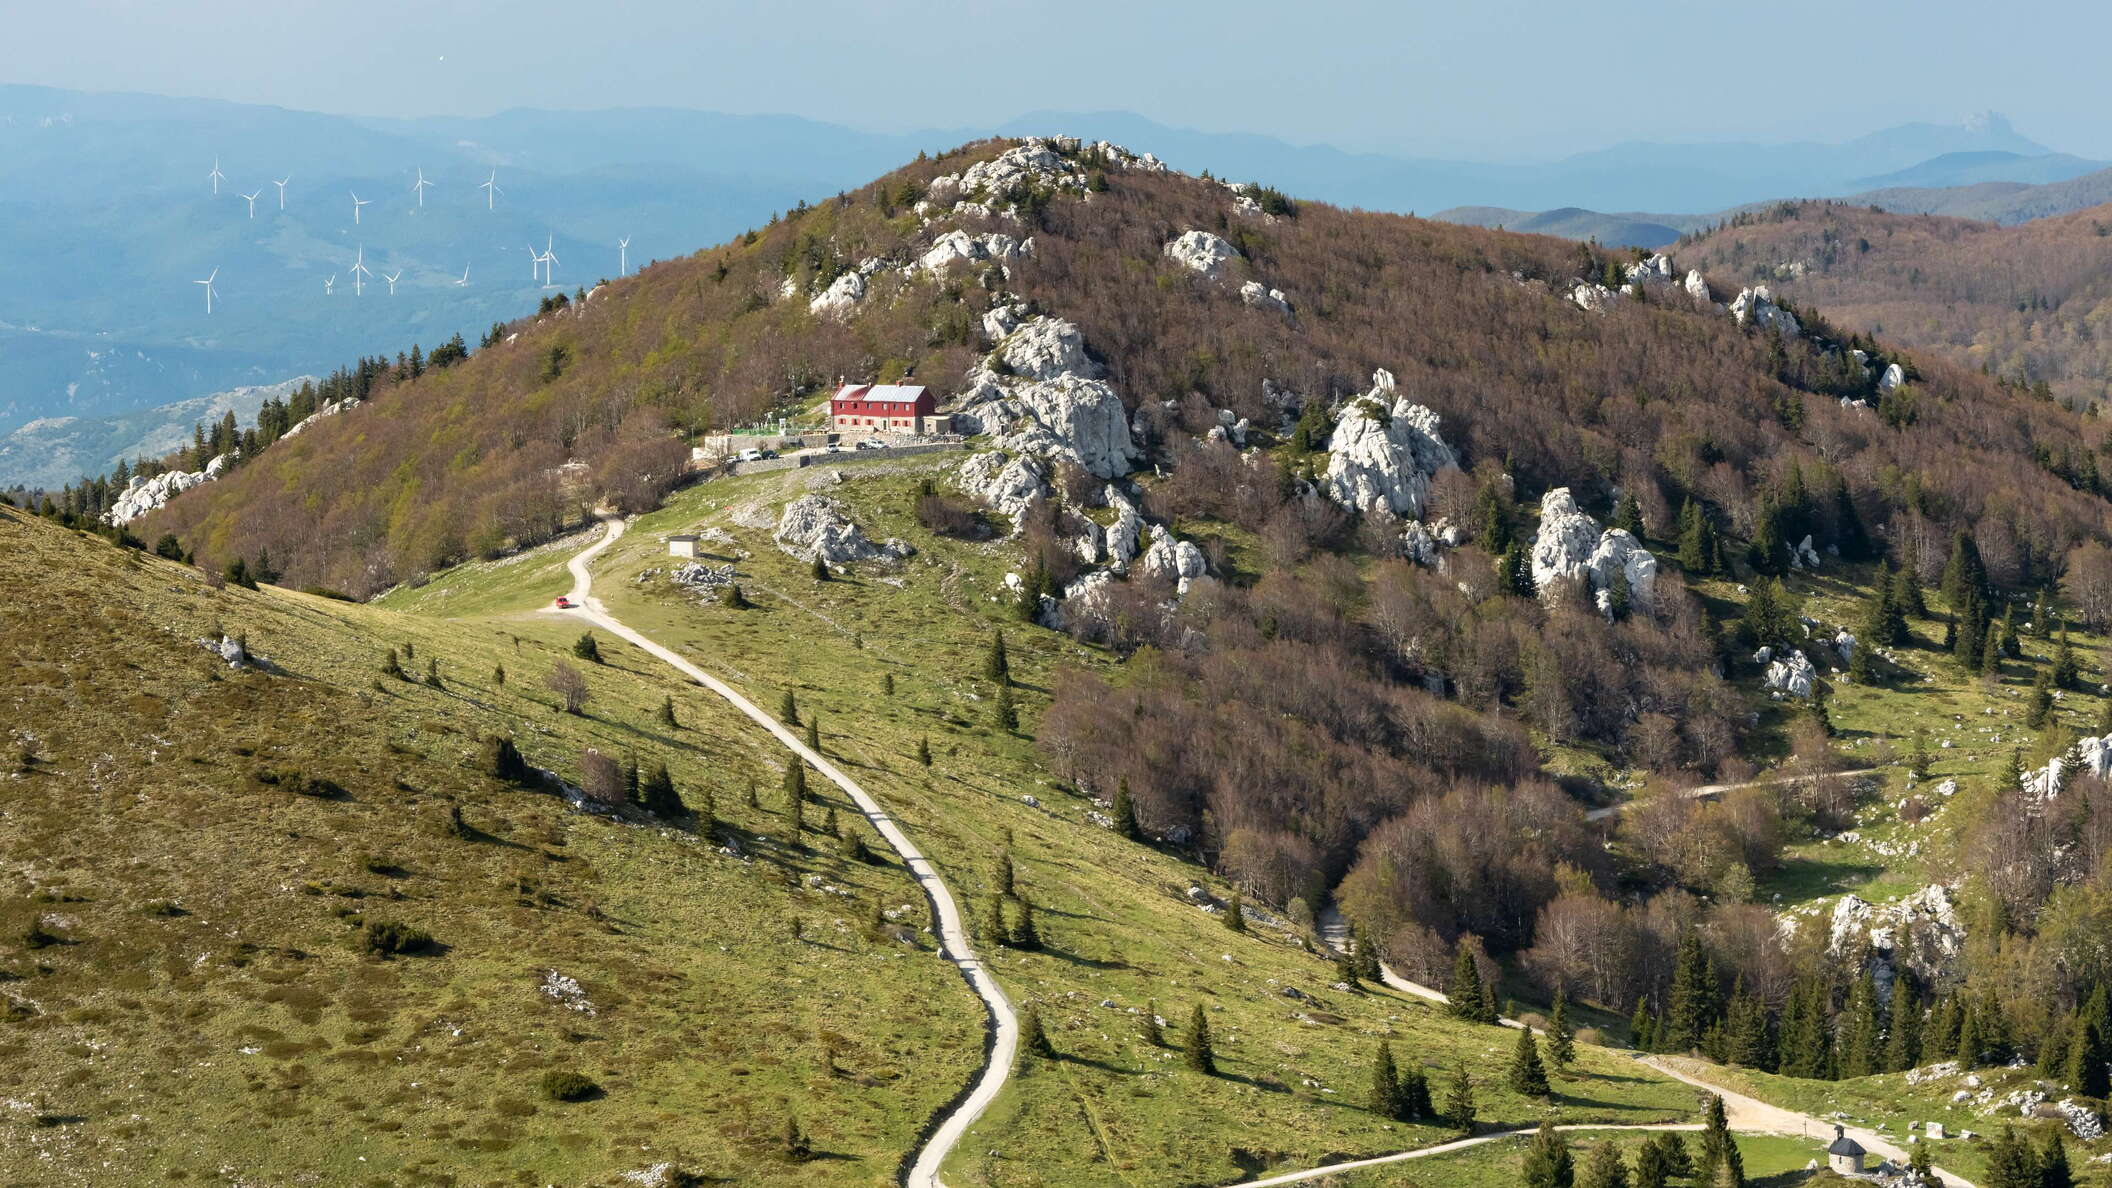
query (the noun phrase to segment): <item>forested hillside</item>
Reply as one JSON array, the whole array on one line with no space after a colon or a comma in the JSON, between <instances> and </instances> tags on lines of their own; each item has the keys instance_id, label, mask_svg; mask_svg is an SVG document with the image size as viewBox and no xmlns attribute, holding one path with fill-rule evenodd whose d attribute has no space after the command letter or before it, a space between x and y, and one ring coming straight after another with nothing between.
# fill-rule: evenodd
<instances>
[{"instance_id":1,"label":"forested hillside","mask_svg":"<svg viewBox=\"0 0 2112 1188\"><path fill-rule=\"evenodd\" d=\"M1675 249L1681 257L1734 284L1768 284L1783 296L1821 310L1841 325L1940 356L2079 409L2101 403L2112 389L2112 351L2104 334L2112 304L2112 207L2098 206L2007 227L1943 216L1889 214L1872 207L1804 201L1780 204L1738 218Z\"/></svg>"}]
</instances>

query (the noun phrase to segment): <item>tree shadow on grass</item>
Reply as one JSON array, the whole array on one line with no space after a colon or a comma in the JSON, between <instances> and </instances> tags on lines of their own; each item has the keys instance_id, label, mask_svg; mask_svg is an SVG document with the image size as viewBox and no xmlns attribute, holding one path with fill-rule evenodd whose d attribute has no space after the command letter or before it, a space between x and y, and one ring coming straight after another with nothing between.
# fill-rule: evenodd
<instances>
[{"instance_id":1,"label":"tree shadow on grass","mask_svg":"<svg viewBox=\"0 0 2112 1188\"><path fill-rule=\"evenodd\" d=\"M1052 946L1044 943L1039 952L1044 955L1084 968L1106 970L1126 970L1135 968L1130 963L1120 960L1104 961L1087 957ZM1037 908L1037 912L1044 910Z\"/></svg>"}]
</instances>

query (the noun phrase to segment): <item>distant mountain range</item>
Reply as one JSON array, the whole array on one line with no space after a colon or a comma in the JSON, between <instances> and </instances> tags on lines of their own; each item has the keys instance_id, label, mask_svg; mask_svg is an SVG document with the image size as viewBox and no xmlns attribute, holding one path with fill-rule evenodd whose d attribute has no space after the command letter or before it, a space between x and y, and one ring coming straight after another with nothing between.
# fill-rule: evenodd
<instances>
[{"instance_id":1,"label":"distant mountain range","mask_svg":"<svg viewBox=\"0 0 2112 1188\"><path fill-rule=\"evenodd\" d=\"M230 411L244 427L254 423L259 408L270 398L284 398L313 377L304 376L272 385L245 387L155 407L101 417L55 417L33 420L0 437L0 486L57 487L86 475L107 474L121 461L158 458L190 442L196 424L216 421Z\"/></svg>"},{"instance_id":2,"label":"distant mountain range","mask_svg":"<svg viewBox=\"0 0 2112 1188\"><path fill-rule=\"evenodd\" d=\"M1837 144L1627 144L1544 163L1478 163L1360 153L1263 137L1176 129L1126 112L1034 112L997 127L878 134L800 118L641 108L573 113L519 109L481 118L370 119L212 101L0 85L0 235L12 273L35 281L0 287L0 434L42 417L98 418L333 368L358 356L432 344L524 312L546 291L531 257L547 243L557 256L556 283L567 291L617 274L621 236L630 268L726 239L801 201L818 201L915 155L990 134L1065 132L1120 141L1188 170L1265 181L1298 195L1371 210L1426 211L1479 202L1477 221L1617 242L1663 242L1705 218L1640 214L1597 217L1592 210L1718 210L1762 196L1843 193L1849 179L1928 177L1931 167L2037 177L2087 164L2037 145L1992 115L1955 126L1910 124ZM214 311L206 315L202 280L216 271ZM420 171L434 185L420 207L412 187ZM1976 201L2024 201L2004 190ZM351 274L362 250L369 277ZM479 188L496 171L499 194Z\"/></svg>"}]
</instances>

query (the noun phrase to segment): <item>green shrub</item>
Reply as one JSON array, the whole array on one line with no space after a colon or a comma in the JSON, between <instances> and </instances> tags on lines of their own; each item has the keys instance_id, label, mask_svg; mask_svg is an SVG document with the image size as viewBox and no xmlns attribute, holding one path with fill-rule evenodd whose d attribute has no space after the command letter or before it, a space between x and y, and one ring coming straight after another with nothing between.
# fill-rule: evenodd
<instances>
[{"instance_id":1,"label":"green shrub","mask_svg":"<svg viewBox=\"0 0 2112 1188\"><path fill-rule=\"evenodd\" d=\"M543 1095L550 1100L562 1102L577 1102L587 1100L599 1095L601 1089L594 1081L576 1071L564 1070L554 1070L544 1074L540 1084Z\"/></svg>"},{"instance_id":2,"label":"green shrub","mask_svg":"<svg viewBox=\"0 0 2112 1188\"><path fill-rule=\"evenodd\" d=\"M430 950L434 939L424 930L396 921L370 921L364 925L361 936L361 948L363 952L384 958L398 954L409 954Z\"/></svg>"}]
</instances>

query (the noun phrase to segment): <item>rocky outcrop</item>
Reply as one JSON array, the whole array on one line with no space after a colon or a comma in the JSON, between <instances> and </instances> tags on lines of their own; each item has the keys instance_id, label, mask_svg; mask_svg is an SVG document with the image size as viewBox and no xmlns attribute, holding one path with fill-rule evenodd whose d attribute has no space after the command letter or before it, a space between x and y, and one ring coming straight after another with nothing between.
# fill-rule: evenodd
<instances>
[{"instance_id":1,"label":"rocky outcrop","mask_svg":"<svg viewBox=\"0 0 2112 1188\"><path fill-rule=\"evenodd\" d=\"M1809 698L1818 675L1815 668L1801 650L1793 650L1770 661L1763 678L1763 687L1774 695L1798 698Z\"/></svg>"},{"instance_id":2,"label":"rocky outcrop","mask_svg":"<svg viewBox=\"0 0 2112 1188\"><path fill-rule=\"evenodd\" d=\"M1584 584L1602 611L1610 614L1616 576L1626 581L1630 606L1648 609L1654 604L1654 589L1658 566L1655 557L1630 533L1622 529L1604 529L1577 505L1568 487L1552 489L1542 497L1539 527L1528 558L1535 583L1545 596L1565 585Z\"/></svg>"},{"instance_id":3,"label":"rocky outcrop","mask_svg":"<svg viewBox=\"0 0 2112 1188\"><path fill-rule=\"evenodd\" d=\"M1105 491L1106 502L1116 511L1115 522L1106 529L1103 535L1103 543L1109 564L1118 571L1124 570L1136 556L1140 544L1143 522L1140 510L1119 488L1111 485Z\"/></svg>"},{"instance_id":4,"label":"rocky outcrop","mask_svg":"<svg viewBox=\"0 0 2112 1188\"><path fill-rule=\"evenodd\" d=\"M1372 390L1346 404L1339 414L1328 444L1328 466L1320 487L1324 496L1353 511L1421 518L1431 479L1441 470L1458 467L1456 455L1440 435L1440 420L1436 413L1398 394L1393 374L1382 369L1374 373Z\"/></svg>"},{"instance_id":5,"label":"rocky outcrop","mask_svg":"<svg viewBox=\"0 0 2112 1188\"><path fill-rule=\"evenodd\" d=\"M1712 301L1710 290L1705 278L1699 270L1691 269L1687 273L1682 287L1687 294L1698 302L1708 303Z\"/></svg>"},{"instance_id":6,"label":"rocky outcrop","mask_svg":"<svg viewBox=\"0 0 2112 1188\"><path fill-rule=\"evenodd\" d=\"M2112 777L2112 735L2082 738L2063 755L2055 757L2044 766L2024 773L2021 780L2023 789L2038 799L2049 799L2059 794L2066 780L2080 770L2101 779Z\"/></svg>"},{"instance_id":7,"label":"rocky outcrop","mask_svg":"<svg viewBox=\"0 0 2112 1188\"><path fill-rule=\"evenodd\" d=\"M1880 392L1890 391L1898 388L1906 382L1905 370L1901 364L1895 362L1888 365L1880 377L1877 386Z\"/></svg>"},{"instance_id":8,"label":"rocky outcrop","mask_svg":"<svg viewBox=\"0 0 2112 1188\"><path fill-rule=\"evenodd\" d=\"M996 446L1017 455L1070 459L1099 478L1115 478L1127 473L1137 456L1125 408L1111 386L1099 378L1100 370L1085 353L1075 325L1039 315L1016 323L994 352L1001 369L986 361L969 374L953 419L964 432L988 434Z\"/></svg>"},{"instance_id":9,"label":"rocky outcrop","mask_svg":"<svg viewBox=\"0 0 2112 1188\"><path fill-rule=\"evenodd\" d=\"M1743 289L1730 307L1731 314L1739 325L1756 325L1761 328L1774 330L1787 337L1795 338L1801 335L1801 326L1793 314L1774 303L1770 290L1765 285Z\"/></svg>"},{"instance_id":10,"label":"rocky outcrop","mask_svg":"<svg viewBox=\"0 0 2112 1188\"><path fill-rule=\"evenodd\" d=\"M134 476L103 516L104 522L111 525L122 525L160 508L177 495L202 483L216 479L236 460L236 455L231 452L214 457L203 470L196 472L170 470L149 478Z\"/></svg>"},{"instance_id":11,"label":"rocky outcrop","mask_svg":"<svg viewBox=\"0 0 2112 1188\"><path fill-rule=\"evenodd\" d=\"M1231 260L1239 258L1239 253L1228 241L1215 234L1199 230L1190 230L1164 245L1163 254L1181 266L1215 279Z\"/></svg>"},{"instance_id":12,"label":"rocky outcrop","mask_svg":"<svg viewBox=\"0 0 2112 1188\"><path fill-rule=\"evenodd\" d=\"M1076 137L1030 137L989 160L970 165L964 172L937 177L927 189L927 201L918 205L920 215L932 208L952 206L964 197L986 196L999 200L1024 188L1066 191L1086 197L1090 172L1077 158L1088 153L1095 162L1112 168L1164 173L1167 167L1150 153L1136 154L1104 140L1085 145ZM985 213L993 211L991 202L973 202L961 204L980 206Z\"/></svg>"},{"instance_id":13,"label":"rocky outcrop","mask_svg":"<svg viewBox=\"0 0 2112 1188\"><path fill-rule=\"evenodd\" d=\"M870 560L899 561L915 551L904 542L892 539L880 544L873 543L850 518L841 504L826 496L810 494L788 503L781 514L773 539L783 551L802 560L811 561L817 558L831 565Z\"/></svg>"},{"instance_id":14,"label":"rocky outcrop","mask_svg":"<svg viewBox=\"0 0 2112 1188\"><path fill-rule=\"evenodd\" d=\"M934 274L944 272L954 264L962 262L991 261L1003 262L1034 253L1032 238L1023 241L1006 233L971 234L961 230L952 230L938 236L931 247L918 259L919 267Z\"/></svg>"},{"instance_id":15,"label":"rocky outcrop","mask_svg":"<svg viewBox=\"0 0 2112 1188\"><path fill-rule=\"evenodd\" d=\"M818 314L841 315L847 313L863 299L867 291L866 277L858 271L851 271L838 276L823 292L812 299L809 304L810 312Z\"/></svg>"},{"instance_id":16,"label":"rocky outcrop","mask_svg":"<svg viewBox=\"0 0 2112 1188\"><path fill-rule=\"evenodd\" d=\"M1033 505L1052 493L1047 466L1033 457L993 451L972 456L959 468L958 477L964 491L985 503L1012 521L1015 532Z\"/></svg>"},{"instance_id":17,"label":"rocky outcrop","mask_svg":"<svg viewBox=\"0 0 2112 1188\"><path fill-rule=\"evenodd\" d=\"M1186 594L1193 580L1207 574L1207 562L1200 549L1191 542L1175 539L1170 531L1160 531L1141 561L1142 570L1147 574L1174 582L1179 593Z\"/></svg>"},{"instance_id":18,"label":"rocky outcrop","mask_svg":"<svg viewBox=\"0 0 2112 1188\"><path fill-rule=\"evenodd\" d=\"M1580 308L1590 312L1602 312L1620 296L1616 291L1596 282L1578 282L1571 291L1570 299Z\"/></svg>"},{"instance_id":19,"label":"rocky outcrop","mask_svg":"<svg viewBox=\"0 0 2112 1188\"><path fill-rule=\"evenodd\" d=\"M1629 284L1655 284L1670 283L1674 274L1673 263L1668 256L1658 253L1642 261L1630 264L1625 268L1624 277Z\"/></svg>"},{"instance_id":20,"label":"rocky outcrop","mask_svg":"<svg viewBox=\"0 0 2112 1188\"><path fill-rule=\"evenodd\" d=\"M1820 567L1821 559L1811 535L1807 534L1803 539L1790 549L1790 563L1793 568L1814 570Z\"/></svg>"},{"instance_id":21,"label":"rocky outcrop","mask_svg":"<svg viewBox=\"0 0 2112 1188\"><path fill-rule=\"evenodd\" d=\"M1891 904L1873 904L1851 893L1838 900L1829 919L1828 953L1837 957L1851 957L1866 946L1872 969L1882 993L1887 993L1902 964L1928 984L1938 984L1954 972L1966 938L1966 931L1945 885L1933 884Z\"/></svg>"},{"instance_id":22,"label":"rocky outcrop","mask_svg":"<svg viewBox=\"0 0 2112 1188\"><path fill-rule=\"evenodd\" d=\"M1249 281L1242 284L1240 294L1242 301L1247 305L1284 314L1291 312L1287 297L1281 290L1266 287L1255 281Z\"/></svg>"},{"instance_id":23,"label":"rocky outcrop","mask_svg":"<svg viewBox=\"0 0 2112 1188\"><path fill-rule=\"evenodd\" d=\"M324 404L313 413L292 426L281 436L280 440L293 437L303 432L320 420L343 413L351 408L358 402L348 397Z\"/></svg>"}]
</instances>

